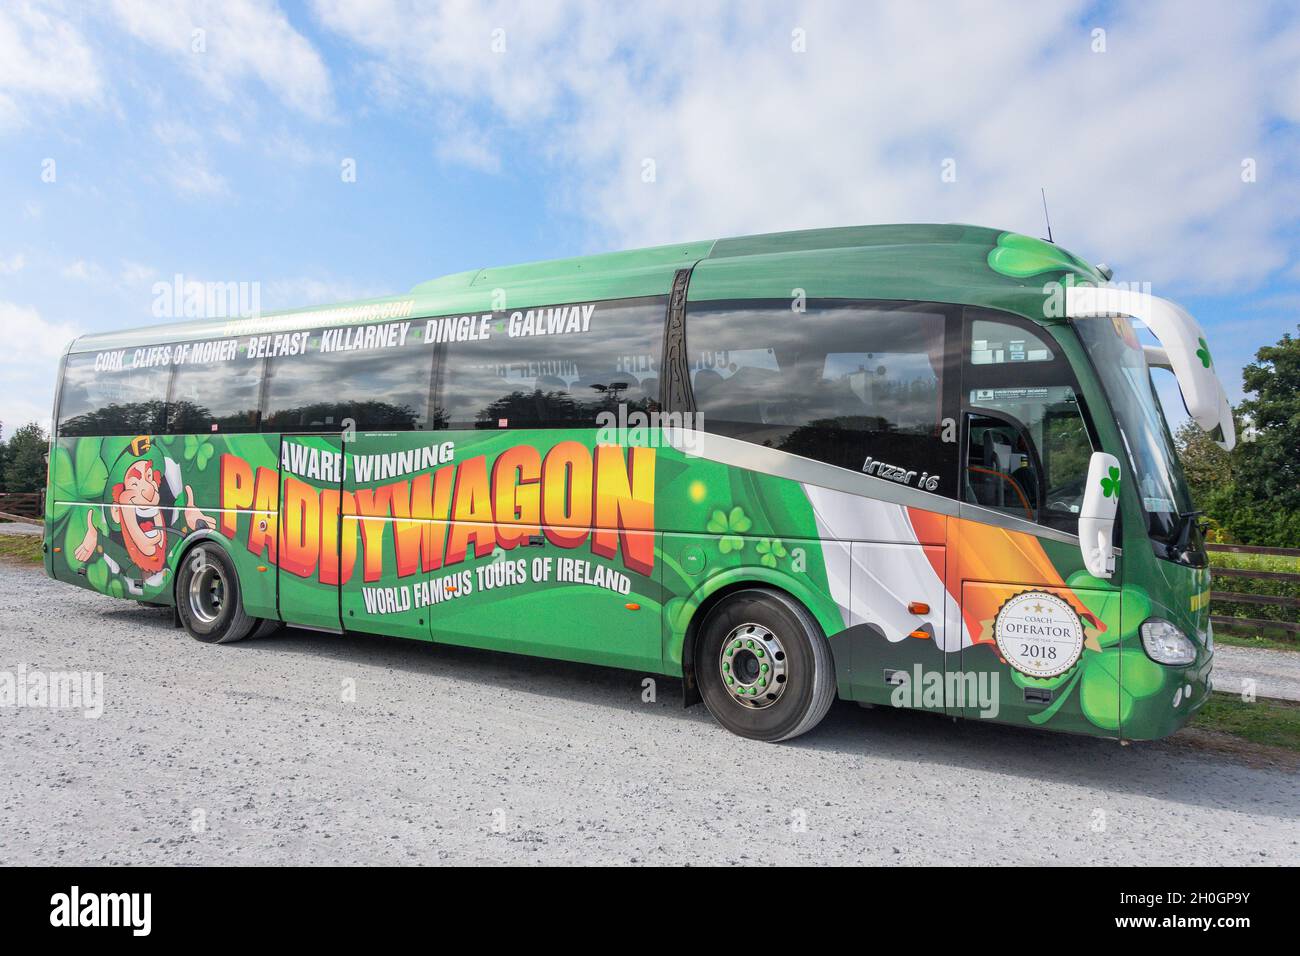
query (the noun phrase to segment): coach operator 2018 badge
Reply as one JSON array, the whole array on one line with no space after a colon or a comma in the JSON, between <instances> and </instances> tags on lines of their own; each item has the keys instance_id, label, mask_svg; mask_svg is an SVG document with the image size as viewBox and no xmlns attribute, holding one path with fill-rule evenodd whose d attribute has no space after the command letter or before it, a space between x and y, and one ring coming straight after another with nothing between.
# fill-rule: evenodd
<instances>
[{"instance_id":1,"label":"coach operator 2018 badge","mask_svg":"<svg viewBox=\"0 0 1300 956\"><path fill-rule=\"evenodd\" d=\"M1070 669L1080 658L1084 644L1084 628L1078 615L1065 599L1046 592L1028 591L1007 600L998 611L994 626L994 637L1003 658L1017 671L1035 678L1047 678L1057 676Z\"/></svg>"}]
</instances>

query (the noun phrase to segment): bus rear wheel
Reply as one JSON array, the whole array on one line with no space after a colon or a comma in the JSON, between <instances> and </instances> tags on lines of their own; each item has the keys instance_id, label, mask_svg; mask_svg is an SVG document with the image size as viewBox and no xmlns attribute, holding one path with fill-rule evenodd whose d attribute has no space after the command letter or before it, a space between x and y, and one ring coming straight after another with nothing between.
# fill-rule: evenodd
<instances>
[{"instance_id":1,"label":"bus rear wheel","mask_svg":"<svg viewBox=\"0 0 1300 956\"><path fill-rule=\"evenodd\" d=\"M818 624L802 606L784 594L764 588L734 593L713 609L706 618L695 646L695 677L707 709L722 726L742 737L771 742L792 739L814 728L823 718L834 699L836 687L832 654Z\"/></svg>"},{"instance_id":2,"label":"bus rear wheel","mask_svg":"<svg viewBox=\"0 0 1300 956\"><path fill-rule=\"evenodd\" d=\"M199 544L185 555L178 572L175 597L180 618L189 635L202 642L223 644L241 640L259 623L244 612L241 598L237 573L230 559L220 547Z\"/></svg>"}]
</instances>

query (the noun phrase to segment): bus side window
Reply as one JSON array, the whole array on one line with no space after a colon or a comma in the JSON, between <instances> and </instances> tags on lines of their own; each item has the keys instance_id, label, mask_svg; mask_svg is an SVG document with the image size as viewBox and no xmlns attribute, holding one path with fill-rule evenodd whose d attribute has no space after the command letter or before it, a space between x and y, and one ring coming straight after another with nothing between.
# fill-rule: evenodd
<instances>
[{"instance_id":1,"label":"bus side window","mask_svg":"<svg viewBox=\"0 0 1300 956\"><path fill-rule=\"evenodd\" d=\"M435 358L434 347L411 335L400 346L326 350L338 343L339 338L325 339L326 331L337 337L339 329L311 330L302 354L284 354L268 359L263 430L285 432L335 432L345 430L349 422L358 430L425 430L438 427L437 412L430 400Z\"/></svg>"},{"instance_id":2,"label":"bus side window","mask_svg":"<svg viewBox=\"0 0 1300 956\"><path fill-rule=\"evenodd\" d=\"M216 349L206 350L194 349L191 357L175 366L168 399L167 430L169 434L199 434L253 432L258 430L260 415L259 406L264 367L263 360L250 361L231 350Z\"/></svg>"},{"instance_id":3,"label":"bus side window","mask_svg":"<svg viewBox=\"0 0 1300 956\"><path fill-rule=\"evenodd\" d=\"M542 428L595 428L601 412L647 413L658 410L659 376L667 302L664 296L645 297L519 309L494 314L486 337L448 343L437 391L437 403L447 429Z\"/></svg>"},{"instance_id":4,"label":"bus side window","mask_svg":"<svg viewBox=\"0 0 1300 956\"><path fill-rule=\"evenodd\" d=\"M67 357L61 386L58 431L61 436L109 436L157 434L165 428L168 386L172 368L166 363L133 367L133 356L125 352L75 353ZM100 368L95 368L98 355Z\"/></svg>"},{"instance_id":5,"label":"bus side window","mask_svg":"<svg viewBox=\"0 0 1300 956\"><path fill-rule=\"evenodd\" d=\"M968 447L964 484L966 501L1033 521L1037 519L1040 497L1041 477L1032 445L1025 430L1009 420L988 415L970 414L967 418Z\"/></svg>"},{"instance_id":6,"label":"bus side window","mask_svg":"<svg viewBox=\"0 0 1300 956\"><path fill-rule=\"evenodd\" d=\"M968 347L964 383L967 410L965 460L962 472L963 499L970 503L1072 533L1076 531L1092 446L1074 375L1067 361L1047 341L1045 332L1019 320L982 318L968 322Z\"/></svg>"},{"instance_id":7,"label":"bus side window","mask_svg":"<svg viewBox=\"0 0 1300 956\"><path fill-rule=\"evenodd\" d=\"M692 302L687 309L686 345L694 403L705 430L851 470L869 472L889 465L902 470L912 487L954 497L955 444L944 443L946 310L943 306L914 302L852 302L829 300L809 303L806 312L792 314L789 303L741 301Z\"/></svg>"}]
</instances>

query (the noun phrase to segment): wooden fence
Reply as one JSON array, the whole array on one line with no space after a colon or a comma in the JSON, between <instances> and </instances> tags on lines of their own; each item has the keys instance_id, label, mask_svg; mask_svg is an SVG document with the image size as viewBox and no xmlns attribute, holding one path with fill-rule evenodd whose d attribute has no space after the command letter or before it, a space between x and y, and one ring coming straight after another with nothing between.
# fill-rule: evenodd
<instances>
[{"instance_id":1,"label":"wooden fence","mask_svg":"<svg viewBox=\"0 0 1300 956\"><path fill-rule=\"evenodd\" d=\"M1211 602L1231 602L1296 609L1300 609L1300 597L1255 594L1245 592L1213 590L1211 594ZM1218 579L1249 579L1300 583L1300 572L1272 571L1230 568L1214 566L1211 575ZM1249 618L1212 614L1211 621L1217 626L1229 627L1270 628L1300 635L1300 622ZM1206 548L1212 552L1300 558L1300 549L1272 548L1242 545L1210 544Z\"/></svg>"},{"instance_id":2,"label":"wooden fence","mask_svg":"<svg viewBox=\"0 0 1300 956\"><path fill-rule=\"evenodd\" d=\"M0 493L0 519L35 524L42 524L42 495L39 491L29 493Z\"/></svg>"}]
</instances>

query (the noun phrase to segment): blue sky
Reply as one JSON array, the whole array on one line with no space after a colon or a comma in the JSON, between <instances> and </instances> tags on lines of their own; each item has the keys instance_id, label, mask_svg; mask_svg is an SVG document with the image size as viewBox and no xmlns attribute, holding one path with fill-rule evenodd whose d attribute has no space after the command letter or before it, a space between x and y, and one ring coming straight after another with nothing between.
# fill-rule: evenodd
<instances>
[{"instance_id":1,"label":"blue sky","mask_svg":"<svg viewBox=\"0 0 1300 956\"><path fill-rule=\"evenodd\" d=\"M0 326L0 418L7 434L21 421L48 421L56 355L74 333L149 323L153 282L172 278L259 283L264 310L402 291L427 278L468 268L722 235L866 222L964 221L1043 234L1038 187L1046 186L1058 242L1188 306L1206 325L1234 400L1242 363L1300 321L1300 15L1285 4L1034 4L1015 9L907 3L718 4L445 3L123 0L91 5L18 1L0 8ZM355 160L356 182L344 182L345 161Z\"/></svg>"}]
</instances>

